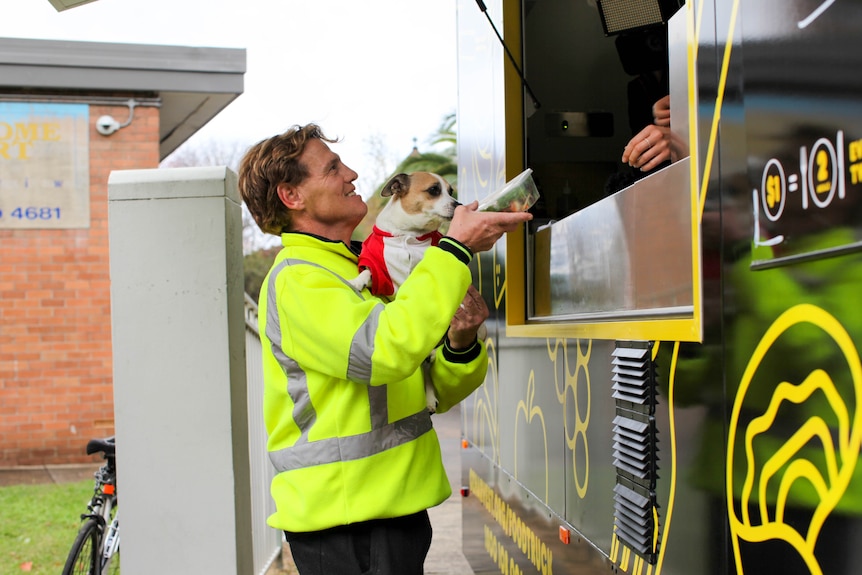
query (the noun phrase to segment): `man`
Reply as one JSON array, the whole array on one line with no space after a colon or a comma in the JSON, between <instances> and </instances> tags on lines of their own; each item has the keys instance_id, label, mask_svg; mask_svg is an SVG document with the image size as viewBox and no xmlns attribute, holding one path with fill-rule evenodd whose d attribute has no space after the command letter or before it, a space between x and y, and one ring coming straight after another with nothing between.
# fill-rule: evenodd
<instances>
[{"instance_id":1,"label":"man","mask_svg":"<svg viewBox=\"0 0 862 575\"><path fill-rule=\"evenodd\" d=\"M301 575L421 575L432 535L427 509L444 501L452 493L442 463L439 443L426 407L422 362L442 339L430 370L442 413L462 400L485 380L488 358L476 332L490 312L473 285L468 265L474 252L489 250L505 232L532 218L527 213L479 213L475 203L457 208L446 237L431 248L391 302L353 289L345 280L357 276L357 245L351 245L351 234L368 210L353 183L357 176L330 148L318 125L293 126L290 130L252 146L240 165L239 189L250 212L264 232L281 235L283 246L261 289L259 312L265 383L264 411L270 457L277 471L270 490L278 508L268 524L284 531Z\"/></svg>"}]
</instances>

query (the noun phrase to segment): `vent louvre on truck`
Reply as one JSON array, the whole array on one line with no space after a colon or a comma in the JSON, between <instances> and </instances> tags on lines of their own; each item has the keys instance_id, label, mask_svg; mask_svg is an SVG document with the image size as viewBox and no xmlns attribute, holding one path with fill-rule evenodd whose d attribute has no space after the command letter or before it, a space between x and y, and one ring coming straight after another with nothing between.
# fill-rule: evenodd
<instances>
[{"instance_id":1,"label":"vent louvre on truck","mask_svg":"<svg viewBox=\"0 0 862 575\"><path fill-rule=\"evenodd\" d=\"M658 549L658 505L656 501L655 487L658 476L658 440L655 419L655 409L657 402L657 380L655 363L652 359L652 342L617 341L612 356L612 390L616 412L613 422L613 460L616 471L616 485L614 489L614 518L615 534L624 544L651 564L656 564Z\"/></svg>"}]
</instances>

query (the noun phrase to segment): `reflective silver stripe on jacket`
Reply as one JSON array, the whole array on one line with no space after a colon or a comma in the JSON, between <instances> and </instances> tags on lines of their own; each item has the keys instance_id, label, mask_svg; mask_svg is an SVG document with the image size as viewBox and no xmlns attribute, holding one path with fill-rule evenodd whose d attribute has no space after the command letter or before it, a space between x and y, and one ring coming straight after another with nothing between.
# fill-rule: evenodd
<instances>
[{"instance_id":1,"label":"reflective silver stripe on jacket","mask_svg":"<svg viewBox=\"0 0 862 575\"><path fill-rule=\"evenodd\" d=\"M272 464L278 472L283 472L323 464L362 459L410 442L431 430L432 426L430 413L425 410L413 415L363 434L345 437L334 437L294 446L269 453Z\"/></svg>"},{"instance_id":2,"label":"reflective silver stripe on jacket","mask_svg":"<svg viewBox=\"0 0 862 575\"><path fill-rule=\"evenodd\" d=\"M332 273L348 286L362 299L362 294L336 273L316 263L297 259L285 259L270 274L268 289L266 335L270 341L273 354L283 369L288 381L287 392L294 404L292 416L300 431L300 437L293 446L269 453L273 466L280 472L333 462L359 459L373 455L412 441L432 429L430 413L423 411L393 423L388 423L387 386L367 386L371 419L371 432L347 437L337 437L309 442L307 433L317 420L316 410L310 400L306 374L295 360L284 353L282 345L282 333L275 286L276 277L286 266L300 264L312 265ZM374 338L383 304L378 304L353 336L346 377L352 381L368 384L371 376L371 360Z\"/></svg>"}]
</instances>

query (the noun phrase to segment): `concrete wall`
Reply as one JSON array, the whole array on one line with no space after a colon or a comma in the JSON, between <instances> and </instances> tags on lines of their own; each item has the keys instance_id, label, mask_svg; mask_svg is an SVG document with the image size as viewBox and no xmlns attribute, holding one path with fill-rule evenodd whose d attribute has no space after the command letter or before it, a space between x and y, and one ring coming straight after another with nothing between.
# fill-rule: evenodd
<instances>
[{"instance_id":1,"label":"concrete wall","mask_svg":"<svg viewBox=\"0 0 862 575\"><path fill-rule=\"evenodd\" d=\"M124 575L205 573L209 575L252 573L248 421L247 407L241 212L235 174L226 168L178 168L113 172L109 182L109 226L117 455L123 519L122 566Z\"/></svg>"}]
</instances>

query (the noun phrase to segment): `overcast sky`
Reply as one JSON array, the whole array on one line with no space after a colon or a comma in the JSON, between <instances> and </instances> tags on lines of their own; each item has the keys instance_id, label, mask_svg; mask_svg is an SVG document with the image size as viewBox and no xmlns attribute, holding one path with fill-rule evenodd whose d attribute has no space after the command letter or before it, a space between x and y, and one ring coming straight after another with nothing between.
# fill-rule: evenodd
<instances>
[{"instance_id":1,"label":"overcast sky","mask_svg":"<svg viewBox=\"0 0 862 575\"><path fill-rule=\"evenodd\" d=\"M366 143L369 136L380 135L394 162L409 154L415 137L421 150L445 116L456 110L456 0L101 0L58 13L48 0L10 0L6 0L5 15L0 21L0 37L73 40L168 45L245 48L248 54L244 93L190 140L195 145L212 140L251 143L280 132L294 123L319 122L327 135L344 138L335 149L347 163L361 174L372 166Z\"/></svg>"}]
</instances>

